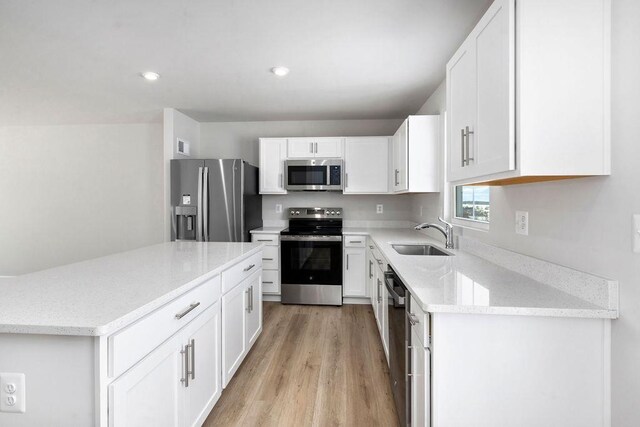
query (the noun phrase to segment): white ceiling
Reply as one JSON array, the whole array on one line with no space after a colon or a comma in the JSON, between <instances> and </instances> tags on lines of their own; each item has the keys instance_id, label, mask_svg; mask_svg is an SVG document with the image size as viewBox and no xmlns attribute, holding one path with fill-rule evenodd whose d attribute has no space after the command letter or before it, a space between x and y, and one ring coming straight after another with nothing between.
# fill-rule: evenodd
<instances>
[{"instance_id":1,"label":"white ceiling","mask_svg":"<svg viewBox=\"0 0 640 427\"><path fill-rule=\"evenodd\" d=\"M399 118L416 111L444 77L444 65L492 0L210 0L206 1L148 0L34 0L0 0L0 124L117 123L160 120L162 107L175 107L202 121L297 120ZM277 78L268 71L274 65L286 65L292 72L285 78ZM153 84L139 77L140 71L155 70L163 76Z\"/></svg>"}]
</instances>

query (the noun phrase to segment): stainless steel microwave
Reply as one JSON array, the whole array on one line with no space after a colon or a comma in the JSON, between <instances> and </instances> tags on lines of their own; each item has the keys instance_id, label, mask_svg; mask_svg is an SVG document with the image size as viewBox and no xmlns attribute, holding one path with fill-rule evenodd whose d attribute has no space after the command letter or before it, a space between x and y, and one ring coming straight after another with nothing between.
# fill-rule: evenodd
<instances>
[{"instance_id":1,"label":"stainless steel microwave","mask_svg":"<svg viewBox=\"0 0 640 427\"><path fill-rule=\"evenodd\" d=\"M343 161L340 159L306 159L304 160L289 160L285 161L285 188L290 191L343 191Z\"/></svg>"}]
</instances>

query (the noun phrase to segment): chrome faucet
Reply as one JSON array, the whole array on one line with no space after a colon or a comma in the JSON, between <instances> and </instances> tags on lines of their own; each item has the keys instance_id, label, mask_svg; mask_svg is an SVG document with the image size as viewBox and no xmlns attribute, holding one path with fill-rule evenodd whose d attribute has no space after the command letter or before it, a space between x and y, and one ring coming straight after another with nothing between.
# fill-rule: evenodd
<instances>
[{"instance_id":1,"label":"chrome faucet","mask_svg":"<svg viewBox=\"0 0 640 427\"><path fill-rule=\"evenodd\" d=\"M433 228L438 230L444 235L446 239L446 243L445 247L448 249L454 249L453 236L453 225L447 222L442 218L438 216L438 220L444 224L444 227L438 224L424 223L415 226L414 228L417 230L428 228Z\"/></svg>"}]
</instances>

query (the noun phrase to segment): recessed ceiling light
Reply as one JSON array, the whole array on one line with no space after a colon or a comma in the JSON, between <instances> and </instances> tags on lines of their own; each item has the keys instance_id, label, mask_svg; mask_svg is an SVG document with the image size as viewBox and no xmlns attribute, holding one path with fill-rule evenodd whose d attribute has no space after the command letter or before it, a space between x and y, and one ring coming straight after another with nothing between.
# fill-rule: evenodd
<instances>
[{"instance_id":1,"label":"recessed ceiling light","mask_svg":"<svg viewBox=\"0 0 640 427\"><path fill-rule=\"evenodd\" d=\"M141 73L141 76L147 80L152 81L158 80L160 76L158 73L150 71L145 72Z\"/></svg>"},{"instance_id":2,"label":"recessed ceiling light","mask_svg":"<svg viewBox=\"0 0 640 427\"><path fill-rule=\"evenodd\" d=\"M277 76L281 77L286 76L289 72L290 70L286 67L280 66L276 66L278 67L273 67L271 70L271 72Z\"/></svg>"}]
</instances>

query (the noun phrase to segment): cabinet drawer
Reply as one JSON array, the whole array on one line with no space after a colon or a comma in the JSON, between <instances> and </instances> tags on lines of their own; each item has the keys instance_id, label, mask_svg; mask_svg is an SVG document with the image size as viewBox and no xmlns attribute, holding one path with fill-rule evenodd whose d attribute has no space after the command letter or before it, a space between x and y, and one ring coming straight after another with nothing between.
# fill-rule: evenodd
<instances>
[{"instance_id":1,"label":"cabinet drawer","mask_svg":"<svg viewBox=\"0 0 640 427\"><path fill-rule=\"evenodd\" d=\"M220 298L220 276L218 275L147 315L133 324L115 333L108 338L108 376L117 377L163 342Z\"/></svg>"},{"instance_id":2,"label":"cabinet drawer","mask_svg":"<svg viewBox=\"0 0 640 427\"><path fill-rule=\"evenodd\" d=\"M412 295L410 303L410 313L414 315L413 319L418 321L410 327L414 330L421 341L421 345L424 347L430 347L429 341L430 327L429 323L430 319L429 315L422 310L417 302Z\"/></svg>"},{"instance_id":3,"label":"cabinet drawer","mask_svg":"<svg viewBox=\"0 0 640 427\"><path fill-rule=\"evenodd\" d=\"M344 246L347 247L365 247L367 237L363 235L344 235Z\"/></svg>"},{"instance_id":4,"label":"cabinet drawer","mask_svg":"<svg viewBox=\"0 0 640 427\"><path fill-rule=\"evenodd\" d=\"M275 270L263 270L262 275L262 290L264 294L280 294L280 284L279 271Z\"/></svg>"},{"instance_id":5,"label":"cabinet drawer","mask_svg":"<svg viewBox=\"0 0 640 427\"><path fill-rule=\"evenodd\" d=\"M262 260L263 254L261 250L259 253L255 254L248 258L241 261L237 264L222 272L222 294L225 294L239 284L253 273L261 269L262 267Z\"/></svg>"},{"instance_id":6,"label":"cabinet drawer","mask_svg":"<svg viewBox=\"0 0 640 427\"><path fill-rule=\"evenodd\" d=\"M262 268L265 270L279 270L279 246L267 246L263 248L262 263Z\"/></svg>"},{"instance_id":7,"label":"cabinet drawer","mask_svg":"<svg viewBox=\"0 0 640 427\"><path fill-rule=\"evenodd\" d=\"M253 234L252 237L252 242L258 242L263 243L266 245L274 246L278 246L279 244L279 234Z\"/></svg>"}]
</instances>

